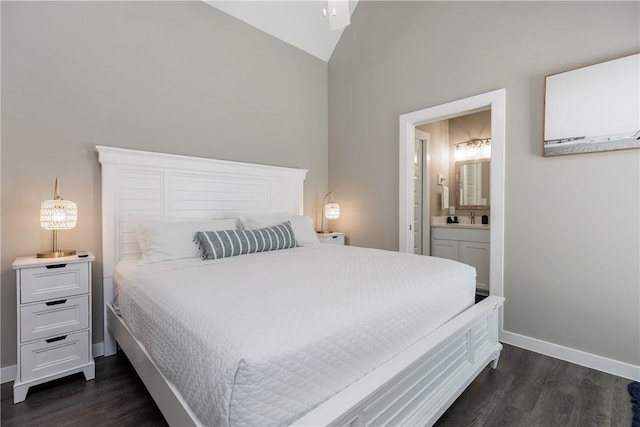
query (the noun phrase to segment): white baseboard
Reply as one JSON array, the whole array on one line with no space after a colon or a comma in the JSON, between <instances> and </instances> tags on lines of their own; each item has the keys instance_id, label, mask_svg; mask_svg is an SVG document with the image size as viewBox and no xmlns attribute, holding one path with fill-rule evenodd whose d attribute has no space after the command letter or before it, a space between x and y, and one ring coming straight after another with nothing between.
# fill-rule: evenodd
<instances>
[{"instance_id":1,"label":"white baseboard","mask_svg":"<svg viewBox=\"0 0 640 427\"><path fill-rule=\"evenodd\" d=\"M506 331L503 331L500 335L501 342L559 359L600 371L636 381L640 381L640 366L638 366L589 353L555 344L526 336Z\"/></svg>"},{"instance_id":2,"label":"white baseboard","mask_svg":"<svg viewBox=\"0 0 640 427\"><path fill-rule=\"evenodd\" d=\"M10 366L4 367L0 369L0 383L3 384L15 380L17 371L17 365L12 365ZM104 356L104 346L102 341L98 343L94 343L92 346L93 357Z\"/></svg>"},{"instance_id":3,"label":"white baseboard","mask_svg":"<svg viewBox=\"0 0 640 427\"><path fill-rule=\"evenodd\" d=\"M4 367L0 369L0 383L4 384L5 383L12 381L14 381L16 377L17 367L16 365L12 365L10 366Z\"/></svg>"}]
</instances>

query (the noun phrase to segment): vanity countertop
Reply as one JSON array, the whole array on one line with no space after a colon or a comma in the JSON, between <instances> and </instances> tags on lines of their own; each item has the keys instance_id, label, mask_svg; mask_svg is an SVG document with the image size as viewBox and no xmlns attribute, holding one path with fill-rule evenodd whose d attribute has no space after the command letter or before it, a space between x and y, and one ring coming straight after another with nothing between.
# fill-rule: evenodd
<instances>
[{"instance_id":1,"label":"vanity countertop","mask_svg":"<svg viewBox=\"0 0 640 427\"><path fill-rule=\"evenodd\" d=\"M469 218L465 217L458 217L460 223L447 223L446 220L447 217L432 217L431 227L452 228L482 229L490 229L490 224L482 224L477 222L481 221L480 217L476 217L476 224L471 224Z\"/></svg>"},{"instance_id":2,"label":"vanity countertop","mask_svg":"<svg viewBox=\"0 0 640 427\"><path fill-rule=\"evenodd\" d=\"M450 228L458 228L479 229L490 229L490 226L487 224L481 224L461 223L436 223L431 225L431 227Z\"/></svg>"}]
</instances>

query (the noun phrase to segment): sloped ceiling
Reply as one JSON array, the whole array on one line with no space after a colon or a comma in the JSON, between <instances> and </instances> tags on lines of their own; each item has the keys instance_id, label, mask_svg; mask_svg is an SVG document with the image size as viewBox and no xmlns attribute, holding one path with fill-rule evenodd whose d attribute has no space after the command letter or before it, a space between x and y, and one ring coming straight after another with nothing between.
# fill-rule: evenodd
<instances>
[{"instance_id":1,"label":"sloped ceiling","mask_svg":"<svg viewBox=\"0 0 640 427\"><path fill-rule=\"evenodd\" d=\"M251 25L324 61L328 62L342 34L343 29L330 31L328 19L322 15L323 8L327 8L327 1L307 0L290 0L286 1L260 0L245 1L241 0L203 0L208 4ZM349 9L351 15L358 4L358 0L349 0Z\"/></svg>"}]
</instances>

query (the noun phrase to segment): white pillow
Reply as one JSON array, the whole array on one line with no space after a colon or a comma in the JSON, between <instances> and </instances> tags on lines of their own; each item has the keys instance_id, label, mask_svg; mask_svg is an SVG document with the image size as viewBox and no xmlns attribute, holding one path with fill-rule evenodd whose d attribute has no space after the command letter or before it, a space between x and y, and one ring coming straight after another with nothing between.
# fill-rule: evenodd
<instances>
[{"instance_id":1,"label":"white pillow","mask_svg":"<svg viewBox=\"0 0 640 427\"><path fill-rule=\"evenodd\" d=\"M130 216L131 221L142 252L140 263L145 264L184 258L200 258L200 252L193 240L196 232L201 231L217 231L237 229L238 222L236 218L226 219L201 219L158 217L148 217Z\"/></svg>"},{"instance_id":2,"label":"white pillow","mask_svg":"<svg viewBox=\"0 0 640 427\"><path fill-rule=\"evenodd\" d=\"M280 224L286 221L290 221L292 229L294 233L298 245L303 246L307 244L320 243L313 226L313 222L311 218L305 215L297 215L293 216L281 214L274 214L272 215L241 216L240 219L244 228L248 230L264 228Z\"/></svg>"}]
</instances>

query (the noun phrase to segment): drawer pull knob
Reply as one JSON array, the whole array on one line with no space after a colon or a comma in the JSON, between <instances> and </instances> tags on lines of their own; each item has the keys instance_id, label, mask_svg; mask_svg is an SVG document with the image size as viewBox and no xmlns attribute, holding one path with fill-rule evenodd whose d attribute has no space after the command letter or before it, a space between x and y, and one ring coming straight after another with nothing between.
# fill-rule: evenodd
<instances>
[{"instance_id":1,"label":"drawer pull knob","mask_svg":"<svg viewBox=\"0 0 640 427\"><path fill-rule=\"evenodd\" d=\"M51 301L44 303L48 306L50 306L62 304L66 303L67 299L63 299L61 300Z\"/></svg>"},{"instance_id":2,"label":"drawer pull knob","mask_svg":"<svg viewBox=\"0 0 640 427\"><path fill-rule=\"evenodd\" d=\"M46 268L49 269L63 268L66 267L66 264L55 264L53 265L47 265Z\"/></svg>"},{"instance_id":3,"label":"drawer pull knob","mask_svg":"<svg viewBox=\"0 0 640 427\"><path fill-rule=\"evenodd\" d=\"M66 339L67 335L62 336L49 339L45 339L46 343L50 343Z\"/></svg>"}]
</instances>

